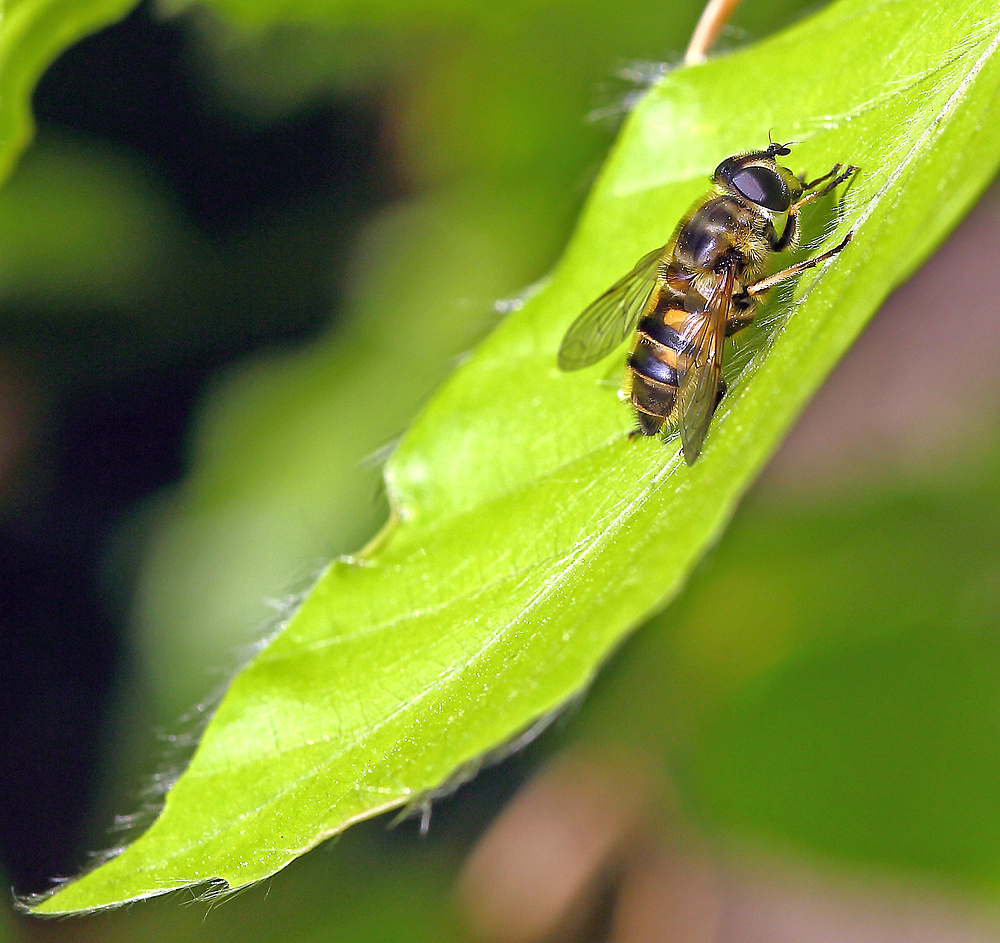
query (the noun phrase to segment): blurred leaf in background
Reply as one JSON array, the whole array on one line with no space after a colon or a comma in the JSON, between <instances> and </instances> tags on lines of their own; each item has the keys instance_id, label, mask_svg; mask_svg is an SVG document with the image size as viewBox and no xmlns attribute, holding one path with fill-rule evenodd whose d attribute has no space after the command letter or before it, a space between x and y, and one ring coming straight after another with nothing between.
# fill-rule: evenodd
<instances>
[{"instance_id":1,"label":"blurred leaf in background","mask_svg":"<svg viewBox=\"0 0 1000 943\"><path fill-rule=\"evenodd\" d=\"M6 907L0 910L0 943L7 943L14 938L11 924Z\"/></svg>"},{"instance_id":2,"label":"blurred leaf in background","mask_svg":"<svg viewBox=\"0 0 1000 943\"><path fill-rule=\"evenodd\" d=\"M154 281L161 273L159 258L175 254L180 222L148 176L118 152L77 141L46 138L34 143L0 197L0 256L0 294L9 322L17 309L36 319L41 308L48 317L77 308L130 308L140 318L156 292L164 289Z\"/></svg>"},{"instance_id":3,"label":"blurred leaf in background","mask_svg":"<svg viewBox=\"0 0 1000 943\"><path fill-rule=\"evenodd\" d=\"M268 943L279 940L300 943L329 940L331 934L348 941L392 941L400 943L446 943L466 939L448 903L450 884L458 861L457 849L433 840L430 848L387 834L365 834L360 830L353 836L346 836L328 852L303 861L284 878L254 888L213 908L206 919L206 903L184 906L174 897L140 908L87 918L85 927L101 939L156 943L210 940L225 943Z\"/></svg>"}]
</instances>

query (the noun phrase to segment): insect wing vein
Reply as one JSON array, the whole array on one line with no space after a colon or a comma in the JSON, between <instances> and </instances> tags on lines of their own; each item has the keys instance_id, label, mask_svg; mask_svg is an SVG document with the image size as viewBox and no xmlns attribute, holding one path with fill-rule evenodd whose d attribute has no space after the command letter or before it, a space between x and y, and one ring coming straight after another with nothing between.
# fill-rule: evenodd
<instances>
[{"instance_id":1,"label":"insect wing vein","mask_svg":"<svg viewBox=\"0 0 1000 943\"><path fill-rule=\"evenodd\" d=\"M685 336L687 353L683 358L686 362L679 390L676 409L684 457L688 464L693 464L700 453L710 423L715 411L720 387L726 323L730 312L735 281L735 272L731 267L710 294L703 314L691 317L691 338Z\"/></svg>"},{"instance_id":2,"label":"insect wing vein","mask_svg":"<svg viewBox=\"0 0 1000 943\"><path fill-rule=\"evenodd\" d=\"M667 250L665 245L650 252L639 261L630 273L616 283L583 311L564 336L558 355L558 366L565 371L579 370L598 362L623 343L635 329L653 294L657 281L657 266Z\"/></svg>"}]
</instances>

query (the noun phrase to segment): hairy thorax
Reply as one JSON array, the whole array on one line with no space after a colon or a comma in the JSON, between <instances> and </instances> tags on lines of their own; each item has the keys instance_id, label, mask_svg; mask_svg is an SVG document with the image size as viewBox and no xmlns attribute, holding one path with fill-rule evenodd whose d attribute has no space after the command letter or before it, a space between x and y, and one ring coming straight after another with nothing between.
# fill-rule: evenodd
<instances>
[{"instance_id":1,"label":"hairy thorax","mask_svg":"<svg viewBox=\"0 0 1000 943\"><path fill-rule=\"evenodd\" d=\"M718 196L702 204L680 227L677 233L671 268L686 272L699 281L712 280L731 267L735 269L737 283L744 285L758 278L763 272L775 241L775 230L770 218L728 196Z\"/></svg>"}]
</instances>

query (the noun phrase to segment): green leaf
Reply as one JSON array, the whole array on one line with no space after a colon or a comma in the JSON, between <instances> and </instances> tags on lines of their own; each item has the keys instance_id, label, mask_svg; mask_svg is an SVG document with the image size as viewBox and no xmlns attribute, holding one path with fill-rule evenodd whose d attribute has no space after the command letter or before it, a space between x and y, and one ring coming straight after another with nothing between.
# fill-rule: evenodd
<instances>
[{"instance_id":1,"label":"green leaf","mask_svg":"<svg viewBox=\"0 0 1000 943\"><path fill-rule=\"evenodd\" d=\"M326 943L377 943L459 943L468 941L454 908L449 906L460 849L438 841L440 832L428 841L418 840L410 828L387 835L380 822L371 826L354 829L338 841L335 854L307 855L264 884L247 890L219 907L179 906L177 899L160 899L140 908L123 908L100 919L100 943Z\"/></svg>"},{"instance_id":2,"label":"green leaf","mask_svg":"<svg viewBox=\"0 0 1000 943\"><path fill-rule=\"evenodd\" d=\"M480 4L466 0L380 0L376 2L357 3L340 0L230 0L212 0L212 5L228 17L254 27L280 22L336 22L349 25L393 25L402 23L412 30L425 30L456 21L481 21L499 28L522 22L526 14L546 7L546 0L518 0L503 4ZM173 12L181 11L193 6L192 0L165 0L164 6Z\"/></svg>"},{"instance_id":3,"label":"green leaf","mask_svg":"<svg viewBox=\"0 0 1000 943\"><path fill-rule=\"evenodd\" d=\"M6 0L0 32L0 115L0 180L7 176L18 156L30 140L33 128L30 110L31 96L38 78L55 57L83 36L113 22L128 12L134 5L134 0Z\"/></svg>"},{"instance_id":4,"label":"green leaf","mask_svg":"<svg viewBox=\"0 0 1000 943\"><path fill-rule=\"evenodd\" d=\"M999 158L1000 17L991 2L942 9L927 0L876 3L847 0L751 51L671 74L633 113L590 201L573 242L549 283L499 328L441 390L409 434L385 472L396 521L360 558L335 561L282 632L233 683L157 822L126 851L34 908L41 914L100 908L216 878L235 888L267 876L328 836L381 811L417 801L580 691L630 627L671 598L807 399L887 294L939 241L993 173ZM662 244L721 157L763 144L772 128L776 139L795 139L794 164L818 174L840 159L863 167L827 245L852 227L856 239L838 259L798 285L796 302L770 317L745 352L698 464L689 468L677 459L676 442L628 441L632 419L604 378L607 366L561 375L553 363L560 336L581 308L653 246Z\"/></svg>"}]
</instances>

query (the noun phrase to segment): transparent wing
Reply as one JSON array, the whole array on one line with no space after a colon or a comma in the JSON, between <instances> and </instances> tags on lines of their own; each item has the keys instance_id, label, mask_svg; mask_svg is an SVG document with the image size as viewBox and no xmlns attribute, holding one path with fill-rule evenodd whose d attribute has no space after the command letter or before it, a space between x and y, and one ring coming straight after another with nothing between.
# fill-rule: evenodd
<instances>
[{"instance_id":1,"label":"transparent wing","mask_svg":"<svg viewBox=\"0 0 1000 943\"><path fill-rule=\"evenodd\" d=\"M565 371L581 369L598 362L620 345L634 330L655 288L657 264L666 253L667 245L650 252L639 261L630 273L616 283L583 311L570 327L563 339L558 353L558 366Z\"/></svg>"},{"instance_id":2,"label":"transparent wing","mask_svg":"<svg viewBox=\"0 0 1000 943\"><path fill-rule=\"evenodd\" d=\"M687 353L681 356L682 376L678 393L676 410L685 460L689 465L694 463L701 451L708 428L717 406L720 387L726 324L730 311L735 281L734 269L730 269L711 293L706 305L704 314L691 317L692 330L690 336L683 331Z\"/></svg>"}]
</instances>

